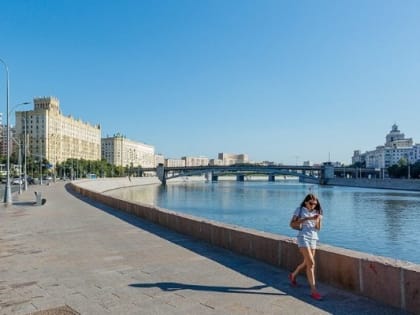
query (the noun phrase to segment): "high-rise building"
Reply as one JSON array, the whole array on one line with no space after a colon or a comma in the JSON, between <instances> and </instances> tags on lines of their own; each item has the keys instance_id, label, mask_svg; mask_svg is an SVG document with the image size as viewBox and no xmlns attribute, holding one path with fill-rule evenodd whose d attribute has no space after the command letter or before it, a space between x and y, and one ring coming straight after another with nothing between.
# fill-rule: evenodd
<instances>
[{"instance_id":1,"label":"high-rise building","mask_svg":"<svg viewBox=\"0 0 420 315\"><path fill-rule=\"evenodd\" d=\"M34 109L27 111L16 111L16 137L24 142L26 134L26 150L29 155L38 158L45 158L54 166L58 163L63 162L70 158L90 160L101 160L101 130L100 125L92 125L70 116L65 116L61 113L58 99L54 97L40 97L34 99Z\"/></svg>"},{"instance_id":2,"label":"high-rise building","mask_svg":"<svg viewBox=\"0 0 420 315\"><path fill-rule=\"evenodd\" d=\"M104 138L101 140L102 146L102 158L111 164L124 167L130 166L137 167L139 166L147 168L154 167L156 166L155 159L155 150L153 146L139 142L136 142L128 139L124 136L120 134L117 134L111 137Z\"/></svg>"}]
</instances>

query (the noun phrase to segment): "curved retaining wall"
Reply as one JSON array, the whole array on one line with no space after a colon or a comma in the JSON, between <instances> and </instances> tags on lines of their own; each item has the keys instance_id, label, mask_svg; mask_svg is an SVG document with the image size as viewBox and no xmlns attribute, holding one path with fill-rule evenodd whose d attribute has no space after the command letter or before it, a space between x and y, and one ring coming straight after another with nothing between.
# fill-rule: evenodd
<instances>
[{"instance_id":1,"label":"curved retaining wall","mask_svg":"<svg viewBox=\"0 0 420 315\"><path fill-rule=\"evenodd\" d=\"M268 263L291 271L302 261L294 239L278 235L238 227L183 214L157 207L123 200L102 194L98 189L93 189L87 185L71 183L70 187L75 191L89 198L125 212L132 214L180 233L188 235L212 244ZM420 315L420 265L410 263L367 254L326 245L320 244L317 253L317 263L316 270L319 281L347 290L351 291L378 301Z\"/></svg>"},{"instance_id":2,"label":"curved retaining wall","mask_svg":"<svg viewBox=\"0 0 420 315\"><path fill-rule=\"evenodd\" d=\"M420 180L416 179L374 179L360 178L356 179L352 178L347 179L345 178L334 178L330 179L326 179L325 185L358 187L367 188L386 189L399 190L420 191Z\"/></svg>"}]
</instances>

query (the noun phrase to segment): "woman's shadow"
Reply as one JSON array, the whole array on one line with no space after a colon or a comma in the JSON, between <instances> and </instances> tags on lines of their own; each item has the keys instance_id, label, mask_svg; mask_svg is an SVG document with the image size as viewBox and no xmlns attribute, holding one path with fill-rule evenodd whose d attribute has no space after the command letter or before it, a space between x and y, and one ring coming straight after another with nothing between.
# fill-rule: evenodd
<instances>
[{"instance_id":1,"label":"woman's shadow","mask_svg":"<svg viewBox=\"0 0 420 315\"><path fill-rule=\"evenodd\" d=\"M284 293L280 293L262 292L259 290L269 287L268 285L260 285L249 287L218 286L198 285L178 283L176 282L159 282L155 283L142 283L130 284L129 286L137 288L148 288L157 287L164 291L192 290L197 291L209 291L227 293L241 293L250 294L273 295L287 295Z\"/></svg>"}]
</instances>

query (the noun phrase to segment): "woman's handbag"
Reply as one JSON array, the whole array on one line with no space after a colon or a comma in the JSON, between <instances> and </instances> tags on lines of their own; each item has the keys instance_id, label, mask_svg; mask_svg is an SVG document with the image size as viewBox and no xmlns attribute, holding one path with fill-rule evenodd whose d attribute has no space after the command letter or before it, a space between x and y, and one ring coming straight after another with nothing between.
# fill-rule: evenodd
<instances>
[{"instance_id":1,"label":"woman's handbag","mask_svg":"<svg viewBox=\"0 0 420 315\"><path fill-rule=\"evenodd\" d=\"M302 230L302 224L303 223L299 222L299 219L301 215L302 208L301 206L299 213L299 214L295 219L294 221L292 216L292 219L290 223L290 227L293 229L298 230Z\"/></svg>"}]
</instances>

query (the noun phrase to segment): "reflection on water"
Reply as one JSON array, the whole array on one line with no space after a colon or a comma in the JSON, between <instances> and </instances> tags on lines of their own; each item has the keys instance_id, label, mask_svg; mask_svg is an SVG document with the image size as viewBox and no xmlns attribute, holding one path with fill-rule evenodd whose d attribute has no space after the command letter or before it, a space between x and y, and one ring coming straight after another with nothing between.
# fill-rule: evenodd
<instances>
[{"instance_id":1,"label":"reflection on water","mask_svg":"<svg viewBox=\"0 0 420 315\"><path fill-rule=\"evenodd\" d=\"M291 181L264 182L250 181L245 182L227 181L214 182L216 183L193 182L168 184L167 186L154 185L121 189L108 194L128 200L145 203L214 220L268 232L291 236L297 234L288 225L291 215L307 193L312 192L318 195L324 210L324 223L320 236L321 242L337 246L413 262L420 263L420 230L420 192L411 192L342 187L329 187L303 184Z\"/></svg>"}]
</instances>

